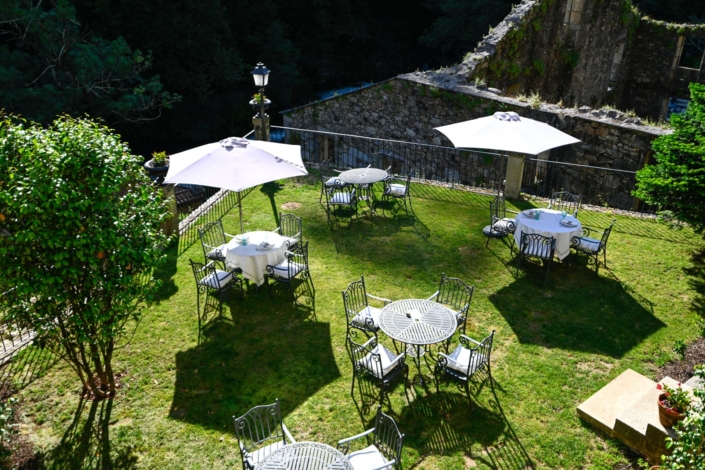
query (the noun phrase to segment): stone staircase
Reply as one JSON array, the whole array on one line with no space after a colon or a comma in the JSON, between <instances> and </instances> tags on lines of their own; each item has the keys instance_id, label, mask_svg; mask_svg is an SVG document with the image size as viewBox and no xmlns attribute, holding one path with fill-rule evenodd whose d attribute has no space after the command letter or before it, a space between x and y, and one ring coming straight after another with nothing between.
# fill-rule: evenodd
<instances>
[{"instance_id":1,"label":"stone staircase","mask_svg":"<svg viewBox=\"0 0 705 470\"><path fill-rule=\"evenodd\" d=\"M577 407L578 416L611 437L620 440L631 449L644 457L653 465L661 463L661 455L666 454L665 437L675 437L674 431L661 425L658 416L657 400L660 393L655 382L630 369L628 369ZM678 382L666 376L660 383L676 388ZM691 390L697 385L697 379L694 378L682 385L684 389Z\"/></svg>"}]
</instances>

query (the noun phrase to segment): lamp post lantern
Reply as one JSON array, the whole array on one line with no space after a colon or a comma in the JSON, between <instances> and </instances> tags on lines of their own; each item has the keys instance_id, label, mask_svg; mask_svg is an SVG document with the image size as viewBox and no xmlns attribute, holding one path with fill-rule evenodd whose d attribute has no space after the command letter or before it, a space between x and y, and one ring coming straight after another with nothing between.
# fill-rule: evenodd
<instances>
[{"instance_id":1,"label":"lamp post lantern","mask_svg":"<svg viewBox=\"0 0 705 470\"><path fill-rule=\"evenodd\" d=\"M253 122L255 133L256 140L270 141L270 135L269 116L265 114L266 107L268 107L271 102L265 99L264 90L267 85L270 71L260 62L251 72L256 86L259 87L259 99L254 99L250 102L254 110L259 105L259 113L253 117Z\"/></svg>"}]
</instances>

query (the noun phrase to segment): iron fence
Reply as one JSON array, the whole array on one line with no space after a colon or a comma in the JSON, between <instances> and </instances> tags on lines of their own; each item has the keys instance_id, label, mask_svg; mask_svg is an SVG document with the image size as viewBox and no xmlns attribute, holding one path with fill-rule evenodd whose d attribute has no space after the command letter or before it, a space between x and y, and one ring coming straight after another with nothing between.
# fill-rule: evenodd
<instances>
[{"instance_id":1,"label":"iron fence","mask_svg":"<svg viewBox=\"0 0 705 470\"><path fill-rule=\"evenodd\" d=\"M362 167L370 165L377 168L388 169L390 173L397 175L413 174L415 179L422 182L432 181L492 190L497 190L503 179L502 173L506 165L506 155L480 151L472 151L427 144L381 139L338 133L272 126L271 140L301 146L301 152L304 162L310 165L328 161L335 167L341 169Z\"/></svg>"},{"instance_id":2,"label":"iron fence","mask_svg":"<svg viewBox=\"0 0 705 470\"><path fill-rule=\"evenodd\" d=\"M528 194L550 198L553 191L568 191L582 196L582 203L599 206L646 213L652 213L656 211L655 207L647 205L641 200L631 195L636 186L636 172L630 171L544 160L529 158L525 158L522 182L522 191Z\"/></svg>"}]
</instances>

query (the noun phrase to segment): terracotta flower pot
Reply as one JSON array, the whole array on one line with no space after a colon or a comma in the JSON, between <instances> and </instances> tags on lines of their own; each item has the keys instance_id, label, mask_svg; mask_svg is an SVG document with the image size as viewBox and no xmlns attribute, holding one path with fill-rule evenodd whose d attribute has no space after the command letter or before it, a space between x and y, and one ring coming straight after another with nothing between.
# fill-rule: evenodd
<instances>
[{"instance_id":1,"label":"terracotta flower pot","mask_svg":"<svg viewBox=\"0 0 705 470\"><path fill-rule=\"evenodd\" d=\"M679 413L668 408L664 406L662 402L667 399L667 394L661 394L658 399L659 415L659 419L661 424L665 427L671 427L675 426L678 422L682 420L686 417L686 413Z\"/></svg>"}]
</instances>

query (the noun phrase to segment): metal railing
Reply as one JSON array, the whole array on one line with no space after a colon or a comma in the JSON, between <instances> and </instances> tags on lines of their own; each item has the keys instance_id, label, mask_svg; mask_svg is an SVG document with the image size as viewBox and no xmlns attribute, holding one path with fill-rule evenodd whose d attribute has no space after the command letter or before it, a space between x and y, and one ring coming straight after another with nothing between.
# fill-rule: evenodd
<instances>
[{"instance_id":1,"label":"metal railing","mask_svg":"<svg viewBox=\"0 0 705 470\"><path fill-rule=\"evenodd\" d=\"M636 172L631 171L575 164L531 158L525 158L522 185L522 191L528 194L550 198L553 191L568 191L582 196L582 203L598 206L616 208L635 212L652 213L656 211L655 207L648 205L631 194L636 187Z\"/></svg>"},{"instance_id":2,"label":"metal railing","mask_svg":"<svg viewBox=\"0 0 705 470\"><path fill-rule=\"evenodd\" d=\"M434 145L366 137L353 135L276 126L272 126L271 140L301 146L302 159L309 165L328 161L338 169L371 166L384 169L389 168L390 173L397 175L405 175L412 173L417 181L447 182L450 186L459 185L496 191L503 180L502 171L506 166L506 155L489 152L464 150Z\"/></svg>"},{"instance_id":3,"label":"metal railing","mask_svg":"<svg viewBox=\"0 0 705 470\"><path fill-rule=\"evenodd\" d=\"M32 342L36 335L35 333L27 328L22 328L15 323L5 320L4 315L0 315L0 338L2 342L2 347L0 350L0 367L9 362L16 353ZM1 294L3 296L10 294L13 291L11 290Z\"/></svg>"}]
</instances>

